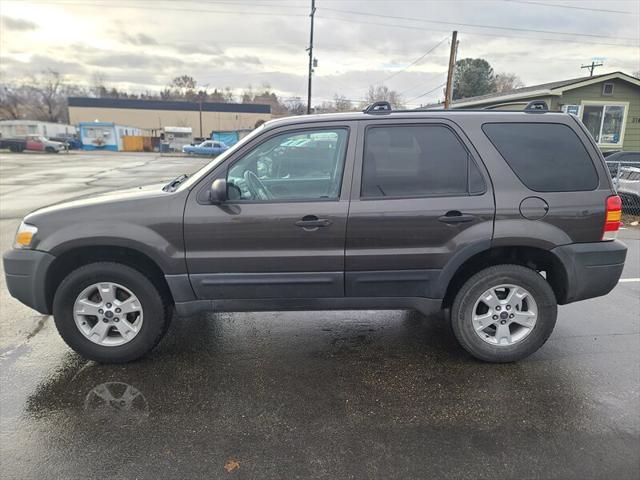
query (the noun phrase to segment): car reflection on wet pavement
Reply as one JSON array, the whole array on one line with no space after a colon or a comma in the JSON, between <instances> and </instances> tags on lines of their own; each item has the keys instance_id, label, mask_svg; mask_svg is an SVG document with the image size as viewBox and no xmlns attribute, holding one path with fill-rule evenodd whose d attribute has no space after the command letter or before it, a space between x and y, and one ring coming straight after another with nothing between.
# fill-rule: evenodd
<instances>
[{"instance_id":1,"label":"car reflection on wet pavement","mask_svg":"<svg viewBox=\"0 0 640 480\"><path fill-rule=\"evenodd\" d=\"M529 358L516 364L487 364L474 360L458 346L441 314L428 319L418 313L397 311L210 314L189 318L175 318L165 339L150 356L132 364L104 365L88 362L69 350L56 332L51 317L38 315L9 298L3 283L0 287L0 403L0 439L2 478L118 479L207 478L428 478L483 479L542 478L546 479L639 478L640 470L640 283L620 283L609 296L560 308L557 327L547 344ZM640 278L640 234L629 230L621 233L630 250L623 277ZM20 218L3 217L2 246L6 246ZM154 169L153 162L136 168ZM19 169L26 176L29 166Z\"/></svg>"}]
</instances>

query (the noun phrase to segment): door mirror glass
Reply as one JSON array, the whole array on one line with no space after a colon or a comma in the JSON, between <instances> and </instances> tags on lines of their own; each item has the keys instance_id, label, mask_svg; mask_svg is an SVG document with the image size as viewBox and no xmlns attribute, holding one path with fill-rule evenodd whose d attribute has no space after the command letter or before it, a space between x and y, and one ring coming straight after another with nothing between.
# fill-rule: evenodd
<instances>
[{"instance_id":1,"label":"door mirror glass","mask_svg":"<svg viewBox=\"0 0 640 480\"><path fill-rule=\"evenodd\" d=\"M225 179L216 179L212 184L209 197L211 202L215 204L223 203L228 199L227 192L227 184Z\"/></svg>"}]
</instances>

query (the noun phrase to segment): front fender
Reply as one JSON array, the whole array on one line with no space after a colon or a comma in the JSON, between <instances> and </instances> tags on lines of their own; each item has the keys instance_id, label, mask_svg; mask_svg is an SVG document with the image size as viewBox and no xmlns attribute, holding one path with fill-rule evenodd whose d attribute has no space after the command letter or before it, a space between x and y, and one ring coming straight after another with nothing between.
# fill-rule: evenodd
<instances>
[{"instance_id":1,"label":"front fender","mask_svg":"<svg viewBox=\"0 0 640 480\"><path fill-rule=\"evenodd\" d=\"M97 222L83 223L80 229L75 224L60 229L45 238L38 246L39 250L46 251L57 257L76 248L89 247L121 247L136 250L146 255L154 261L165 274L180 274L186 272L186 268L180 231L160 233L146 226L137 225L132 223Z\"/></svg>"}]
</instances>

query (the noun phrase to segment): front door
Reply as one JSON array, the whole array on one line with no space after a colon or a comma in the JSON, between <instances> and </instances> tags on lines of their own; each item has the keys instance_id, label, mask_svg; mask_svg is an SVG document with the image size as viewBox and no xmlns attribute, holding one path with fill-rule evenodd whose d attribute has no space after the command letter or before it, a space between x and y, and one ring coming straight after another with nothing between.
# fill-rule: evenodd
<instances>
[{"instance_id":1,"label":"front door","mask_svg":"<svg viewBox=\"0 0 640 480\"><path fill-rule=\"evenodd\" d=\"M466 250L489 248L492 236L495 207L491 186L483 166L473 149L457 126L450 121L430 120L396 122L389 124L379 121L362 123L361 128L363 142L359 144L348 224L345 273L346 295L356 297L379 296L443 298L443 283L438 281L444 269L453 264L454 256Z\"/></svg>"},{"instance_id":2,"label":"front door","mask_svg":"<svg viewBox=\"0 0 640 480\"><path fill-rule=\"evenodd\" d=\"M196 188L190 195L185 213L184 231L188 271L196 295L202 299L246 299L344 297L344 244L351 178L349 164L355 144L354 124L326 124L318 127L302 129L285 128L263 134L232 157L206 181L208 187L215 178L226 178L229 200L220 206L203 201Z\"/></svg>"},{"instance_id":3,"label":"front door","mask_svg":"<svg viewBox=\"0 0 640 480\"><path fill-rule=\"evenodd\" d=\"M32 151L44 151L45 147L44 142L38 137L27 137L26 144L26 149Z\"/></svg>"}]
</instances>

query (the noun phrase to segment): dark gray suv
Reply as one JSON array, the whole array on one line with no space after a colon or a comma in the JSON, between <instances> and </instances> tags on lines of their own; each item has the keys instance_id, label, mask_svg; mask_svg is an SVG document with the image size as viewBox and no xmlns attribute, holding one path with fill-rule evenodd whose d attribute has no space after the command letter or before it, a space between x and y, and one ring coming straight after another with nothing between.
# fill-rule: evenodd
<instances>
[{"instance_id":1,"label":"dark gray suv","mask_svg":"<svg viewBox=\"0 0 640 480\"><path fill-rule=\"evenodd\" d=\"M474 356L485 361L508 362L524 358L541 347L554 329L558 305L607 294L617 283L626 257L626 247L614 239L620 223L620 204L601 154L586 129L571 115L545 112L455 111L390 111L386 109L352 113L285 118L267 122L197 173L172 182L94 196L41 209L26 216L17 233L15 247L3 257L10 294L43 314L53 314L60 334L71 347L85 357L102 362L127 362L150 352L166 332L174 308L182 317L204 311L243 311L335 309L416 309L425 313L445 309L458 342Z\"/></svg>"}]
</instances>

